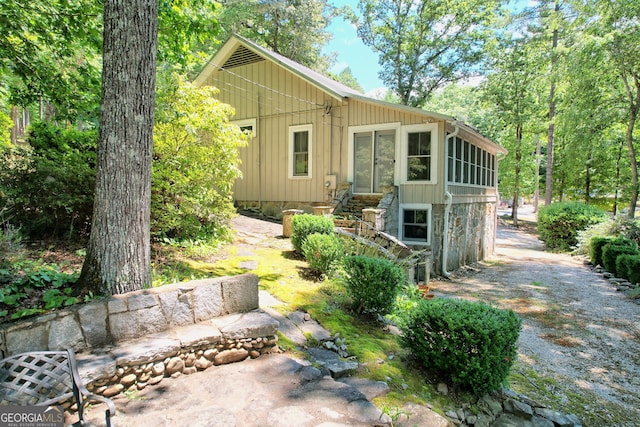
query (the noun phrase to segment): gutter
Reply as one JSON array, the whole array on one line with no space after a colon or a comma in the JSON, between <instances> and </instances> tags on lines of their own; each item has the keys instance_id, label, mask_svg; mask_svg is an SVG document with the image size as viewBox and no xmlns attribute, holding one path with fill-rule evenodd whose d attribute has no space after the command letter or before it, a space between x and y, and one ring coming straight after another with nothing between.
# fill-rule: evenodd
<instances>
[{"instance_id":1,"label":"gutter","mask_svg":"<svg viewBox=\"0 0 640 427\"><path fill-rule=\"evenodd\" d=\"M448 249L449 244L448 240L449 230L449 219L452 203L452 195L448 190L448 155L449 157L448 148L449 144L448 143L450 138L455 138L458 134L460 130L460 125L456 122L454 122L455 128L454 132L448 135L445 140L444 171L444 187L445 209L444 214L443 237L442 262L442 275L448 278L450 277L451 273L447 271Z\"/></svg>"}]
</instances>

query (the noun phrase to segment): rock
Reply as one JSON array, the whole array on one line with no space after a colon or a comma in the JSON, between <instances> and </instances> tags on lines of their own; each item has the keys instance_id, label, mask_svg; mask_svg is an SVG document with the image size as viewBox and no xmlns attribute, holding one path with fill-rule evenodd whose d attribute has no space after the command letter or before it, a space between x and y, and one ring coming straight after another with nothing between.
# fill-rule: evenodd
<instances>
[{"instance_id":1,"label":"rock","mask_svg":"<svg viewBox=\"0 0 640 427\"><path fill-rule=\"evenodd\" d=\"M185 367L190 367L194 366L196 361L196 357L195 354L191 353L190 353L186 356L185 361Z\"/></svg>"},{"instance_id":2,"label":"rock","mask_svg":"<svg viewBox=\"0 0 640 427\"><path fill-rule=\"evenodd\" d=\"M149 379L148 384L153 385L160 383L163 379L164 377L163 375L159 375L157 376L153 376Z\"/></svg>"},{"instance_id":3,"label":"rock","mask_svg":"<svg viewBox=\"0 0 640 427\"><path fill-rule=\"evenodd\" d=\"M194 374L197 372L197 368L195 366L191 366L189 367L185 367L182 372L185 375L189 375Z\"/></svg>"},{"instance_id":4,"label":"rock","mask_svg":"<svg viewBox=\"0 0 640 427\"><path fill-rule=\"evenodd\" d=\"M207 359L211 361L213 361L218 352L216 349L208 349L204 351L203 356Z\"/></svg>"},{"instance_id":5,"label":"rock","mask_svg":"<svg viewBox=\"0 0 640 427\"><path fill-rule=\"evenodd\" d=\"M448 388L447 384L443 383L438 383L437 388L438 393L439 393L445 396L448 395Z\"/></svg>"},{"instance_id":6,"label":"rock","mask_svg":"<svg viewBox=\"0 0 640 427\"><path fill-rule=\"evenodd\" d=\"M134 374L128 374L121 379L120 382L124 387L128 387L127 388L135 383L137 379L137 376Z\"/></svg>"},{"instance_id":7,"label":"rock","mask_svg":"<svg viewBox=\"0 0 640 427\"><path fill-rule=\"evenodd\" d=\"M533 409L528 405L518 400L512 399L507 399L504 403L504 411L510 413L520 418L530 420L533 415Z\"/></svg>"},{"instance_id":8,"label":"rock","mask_svg":"<svg viewBox=\"0 0 640 427\"><path fill-rule=\"evenodd\" d=\"M114 384L103 391L102 395L106 397L112 397L118 394L123 391L125 387L121 384Z\"/></svg>"},{"instance_id":9,"label":"rock","mask_svg":"<svg viewBox=\"0 0 640 427\"><path fill-rule=\"evenodd\" d=\"M501 402L493 398L487 394L486 394L482 397L481 401L485 404L486 404L488 410L489 410L488 414L493 416L494 417L495 417L503 411Z\"/></svg>"},{"instance_id":10,"label":"rock","mask_svg":"<svg viewBox=\"0 0 640 427\"><path fill-rule=\"evenodd\" d=\"M246 349L232 349L230 350L226 350L219 353L215 356L214 360L214 364L218 365L232 363L236 362L241 361L248 357L249 353Z\"/></svg>"},{"instance_id":11,"label":"rock","mask_svg":"<svg viewBox=\"0 0 640 427\"><path fill-rule=\"evenodd\" d=\"M204 370L208 368L213 365L213 362L202 356L195 361L195 367L199 370Z\"/></svg>"},{"instance_id":12,"label":"rock","mask_svg":"<svg viewBox=\"0 0 640 427\"><path fill-rule=\"evenodd\" d=\"M170 359L165 368L166 374L170 376L177 372L181 372L184 368L184 361L178 357L174 357Z\"/></svg>"},{"instance_id":13,"label":"rock","mask_svg":"<svg viewBox=\"0 0 640 427\"><path fill-rule=\"evenodd\" d=\"M566 415L548 408L536 408L535 414L547 419L553 422L555 426L560 427L573 427L581 425L579 421L573 414L572 416Z\"/></svg>"},{"instance_id":14,"label":"rock","mask_svg":"<svg viewBox=\"0 0 640 427\"><path fill-rule=\"evenodd\" d=\"M165 367L164 363L161 362L154 364L151 369L151 372L152 376L163 376L165 371Z\"/></svg>"}]
</instances>

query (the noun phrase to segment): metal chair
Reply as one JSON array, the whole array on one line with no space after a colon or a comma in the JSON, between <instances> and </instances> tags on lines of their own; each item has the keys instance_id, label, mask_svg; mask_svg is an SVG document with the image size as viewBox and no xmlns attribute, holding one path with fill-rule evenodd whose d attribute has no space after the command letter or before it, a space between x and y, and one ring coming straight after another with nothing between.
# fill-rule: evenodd
<instances>
[{"instance_id":1,"label":"metal chair","mask_svg":"<svg viewBox=\"0 0 640 427\"><path fill-rule=\"evenodd\" d=\"M87 404L96 401L106 404L105 416L107 426L111 427L111 417L115 415L115 406L109 398L90 393L82 382L77 367L75 356L72 350L64 351L41 351L17 354L0 360L0 405L32 405L47 406L61 403L71 398L75 401L80 421L76 425L85 425L84 411Z\"/></svg>"}]
</instances>

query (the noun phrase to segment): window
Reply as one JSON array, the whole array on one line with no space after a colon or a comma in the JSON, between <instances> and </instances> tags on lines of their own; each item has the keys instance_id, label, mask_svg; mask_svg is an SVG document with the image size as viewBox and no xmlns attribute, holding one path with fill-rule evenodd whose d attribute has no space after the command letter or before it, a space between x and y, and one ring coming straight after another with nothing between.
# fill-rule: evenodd
<instances>
[{"instance_id":1,"label":"window","mask_svg":"<svg viewBox=\"0 0 640 427\"><path fill-rule=\"evenodd\" d=\"M400 171L401 183L434 184L437 182L437 147L438 129L437 124L428 124L408 125L402 127L400 150L399 156L404 160L400 162Z\"/></svg>"},{"instance_id":2,"label":"window","mask_svg":"<svg viewBox=\"0 0 640 427\"><path fill-rule=\"evenodd\" d=\"M312 174L312 125L302 125L300 126L293 126L289 127L289 158L288 160L289 178L311 178Z\"/></svg>"},{"instance_id":3,"label":"window","mask_svg":"<svg viewBox=\"0 0 640 427\"><path fill-rule=\"evenodd\" d=\"M431 132L408 132L408 160L407 181L431 181Z\"/></svg>"},{"instance_id":4,"label":"window","mask_svg":"<svg viewBox=\"0 0 640 427\"><path fill-rule=\"evenodd\" d=\"M426 245L430 243L431 217L431 205L401 205L400 209L401 225L401 237L402 241L412 244L422 244Z\"/></svg>"},{"instance_id":5,"label":"window","mask_svg":"<svg viewBox=\"0 0 640 427\"><path fill-rule=\"evenodd\" d=\"M453 138L449 136L447 148L448 149L447 162L447 178L449 182L476 186L495 187L496 183L496 173L497 163L495 155L488 152L468 141L457 137Z\"/></svg>"},{"instance_id":6,"label":"window","mask_svg":"<svg viewBox=\"0 0 640 427\"><path fill-rule=\"evenodd\" d=\"M251 137L255 137L256 135L256 119L244 119L246 120L242 120L232 121L232 123L240 127L240 130L245 133Z\"/></svg>"}]
</instances>

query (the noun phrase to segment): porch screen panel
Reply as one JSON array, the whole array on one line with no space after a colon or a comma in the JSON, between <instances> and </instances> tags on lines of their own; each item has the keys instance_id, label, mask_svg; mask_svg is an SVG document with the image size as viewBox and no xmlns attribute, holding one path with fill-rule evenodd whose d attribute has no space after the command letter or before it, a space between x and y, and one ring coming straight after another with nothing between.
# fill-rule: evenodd
<instances>
[{"instance_id":1,"label":"porch screen panel","mask_svg":"<svg viewBox=\"0 0 640 427\"><path fill-rule=\"evenodd\" d=\"M372 183L372 170L371 166L373 159L373 151L372 136L371 132L366 132L362 133L356 133L354 136L354 157L355 161L354 182L354 193L368 193L371 191Z\"/></svg>"},{"instance_id":2,"label":"porch screen panel","mask_svg":"<svg viewBox=\"0 0 640 427\"><path fill-rule=\"evenodd\" d=\"M375 148L374 173L374 184L373 188L375 192L382 193L382 186L389 185L393 185L394 181L395 155L395 130L391 130L389 131L379 131L375 132L376 143Z\"/></svg>"}]
</instances>

